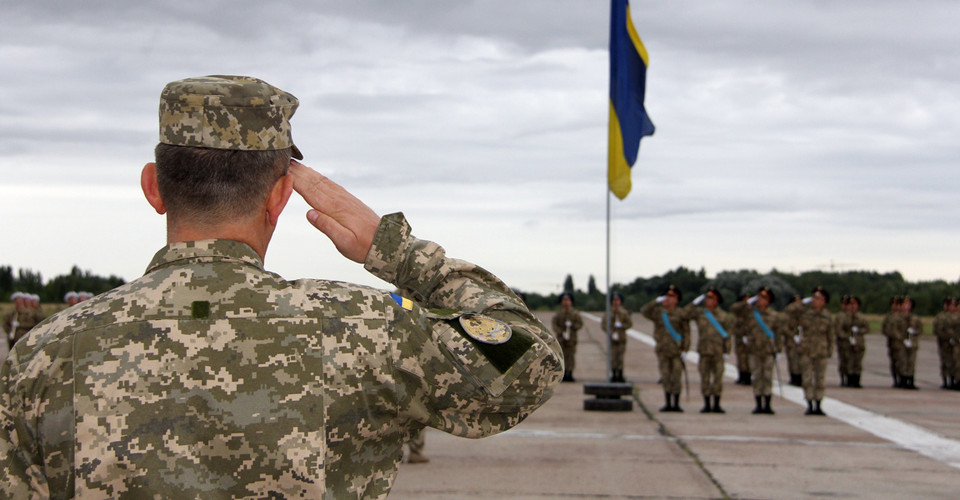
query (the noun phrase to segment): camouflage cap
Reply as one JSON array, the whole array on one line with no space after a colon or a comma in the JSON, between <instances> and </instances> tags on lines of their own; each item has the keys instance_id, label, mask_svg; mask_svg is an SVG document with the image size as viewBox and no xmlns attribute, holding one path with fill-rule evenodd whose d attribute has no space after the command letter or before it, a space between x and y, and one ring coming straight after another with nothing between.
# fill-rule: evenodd
<instances>
[{"instance_id":1,"label":"camouflage cap","mask_svg":"<svg viewBox=\"0 0 960 500\"><path fill-rule=\"evenodd\" d=\"M164 144L244 151L265 151L292 148L291 155L297 159L303 159L302 152L293 144L290 121L300 102L296 97L261 80L252 77L214 75L202 77L189 78L168 83L162 92L159 111L159 122L160 142Z\"/></svg>"}]
</instances>

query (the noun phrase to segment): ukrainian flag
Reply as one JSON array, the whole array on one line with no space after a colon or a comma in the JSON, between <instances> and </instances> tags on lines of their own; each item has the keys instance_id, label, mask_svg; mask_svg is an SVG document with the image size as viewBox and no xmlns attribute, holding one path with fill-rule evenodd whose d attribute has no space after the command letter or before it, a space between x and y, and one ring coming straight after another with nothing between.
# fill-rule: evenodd
<instances>
[{"instance_id":1,"label":"ukrainian flag","mask_svg":"<svg viewBox=\"0 0 960 500\"><path fill-rule=\"evenodd\" d=\"M640 140L643 136L652 135L655 129L644 108L645 84L648 54L632 23L628 0L611 0L610 60L610 93L608 161L608 182L611 191L622 201L631 191L631 167L636 161Z\"/></svg>"}]
</instances>

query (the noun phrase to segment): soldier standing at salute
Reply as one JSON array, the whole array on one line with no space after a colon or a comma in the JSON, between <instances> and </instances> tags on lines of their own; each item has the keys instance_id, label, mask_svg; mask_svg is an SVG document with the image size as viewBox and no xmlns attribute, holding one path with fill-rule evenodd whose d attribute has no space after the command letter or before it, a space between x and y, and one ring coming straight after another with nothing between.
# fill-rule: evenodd
<instances>
[{"instance_id":1,"label":"soldier standing at salute","mask_svg":"<svg viewBox=\"0 0 960 500\"><path fill-rule=\"evenodd\" d=\"M626 382L623 374L624 364L624 359L627 341L627 336L626 331L633 327L630 312L622 307L623 299L623 295L618 292L613 292L610 299L611 309L609 338L611 351L610 355L611 363L611 371L610 382ZM605 313L602 324L607 329L607 317Z\"/></svg>"},{"instance_id":2,"label":"soldier standing at salute","mask_svg":"<svg viewBox=\"0 0 960 500\"><path fill-rule=\"evenodd\" d=\"M864 335L869 333L869 322L859 314L860 300L857 296L845 296L842 311L835 316L836 325L835 329L837 336L837 351L846 353L840 358L844 361L839 365L839 369L843 383L846 387L861 388L862 363L865 353L866 345Z\"/></svg>"},{"instance_id":3,"label":"soldier standing at salute","mask_svg":"<svg viewBox=\"0 0 960 500\"><path fill-rule=\"evenodd\" d=\"M670 285L665 293L642 307L641 315L654 323L653 336L656 344L655 348L661 380L664 388L666 403L659 411L665 412L682 412L679 402L682 386L683 374L685 367L682 356L690 347L689 321L683 310L677 307L683 295L674 285Z\"/></svg>"},{"instance_id":4,"label":"soldier standing at salute","mask_svg":"<svg viewBox=\"0 0 960 500\"><path fill-rule=\"evenodd\" d=\"M575 382L573 373L575 366L575 361L577 342L577 332L584 325L579 311L573 308L574 302L573 293L565 292L560 296L561 308L553 315L552 326L562 349L565 369L562 382Z\"/></svg>"},{"instance_id":5,"label":"soldier standing at salute","mask_svg":"<svg viewBox=\"0 0 960 500\"><path fill-rule=\"evenodd\" d=\"M790 314L794 315L798 324L799 348L801 359L800 363L802 368L802 384L807 405L806 415L825 415L821 408L821 403L825 389L825 376L827 365L827 359L832 356L836 334L834 330L834 320L825 308L829 298L828 292L818 286L813 291L809 300L805 299L810 305L801 310L793 309Z\"/></svg>"},{"instance_id":6,"label":"soldier standing at salute","mask_svg":"<svg viewBox=\"0 0 960 500\"><path fill-rule=\"evenodd\" d=\"M720 404L723 386L724 360L730 353L732 340L729 333L731 318L719 306L722 302L722 296L712 285L705 293L697 297L685 310L686 316L697 323L698 335L697 349L699 356L698 366L701 379L701 389L704 405L700 413L725 413ZM701 303L705 304L702 309L698 307Z\"/></svg>"},{"instance_id":7,"label":"soldier standing at salute","mask_svg":"<svg viewBox=\"0 0 960 500\"><path fill-rule=\"evenodd\" d=\"M426 425L464 437L478 438L504 431L519 423L549 398L563 371L559 343L504 283L477 265L449 257L438 244L414 237L401 212L381 217L339 185L295 160L304 157L293 143L289 120L300 103L295 97L254 77L210 76L170 82L160 95L160 143L140 174L143 193L155 211L166 216L168 244L156 254L143 277L56 314L16 344L0 370L0 492L1 498L386 498L397 474L405 437ZM287 280L264 269L264 258L281 213L295 190L311 208L305 216L347 258L403 291L405 296L359 285L318 279Z\"/></svg>"},{"instance_id":8,"label":"soldier standing at salute","mask_svg":"<svg viewBox=\"0 0 960 500\"><path fill-rule=\"evenodd\" d=\"M942 305L943 309L935 318L933 324L933 333L937 339L938 352L940 363L940 372L942 380L941 389L948 389L952 387L953 361L953 348L951 344L951 340L954 335L954 331L958 326L956 311L957 302L955 298L949 297L943 300Z\"/></svg>"},{"instance_id":9,"label":"soldier standing at salute","mask_svg":"<svg viewBox=\"0 0 960 500\"><path fill-rule=\"evenodd\" d=\"M773 377L778 354L782 351L783 336L782 332L783 328L780 314L774 310L771 304L775 299L773 292L767 287L761 287L754 296L732 306L731 312L743 320L748 330L748 341L750 365L753 381L752 385L756 404L753 414L774 414L771 405Z\"/></svg>"}]
</instances>

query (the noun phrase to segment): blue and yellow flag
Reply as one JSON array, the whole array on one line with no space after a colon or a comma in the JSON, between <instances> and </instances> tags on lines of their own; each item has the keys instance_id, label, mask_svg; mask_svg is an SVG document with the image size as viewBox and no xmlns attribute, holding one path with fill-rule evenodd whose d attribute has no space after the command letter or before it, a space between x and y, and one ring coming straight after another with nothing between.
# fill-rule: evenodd
<instances>
[{"instance_id":1,"label":"blue and yellow flag","mask_svg":"<svg viewBox=\"0 0 960 500\"><path fill-rule=\"evenodd\" d=\"M608 182L611 191L622 201L631 191L631 167L635 163L641 137L653 134L655 129L644 108L645 85L648 54L632 23L628 0L611 0L610 60L610 104L608 160Z\"/></svg>"}]
</instances>

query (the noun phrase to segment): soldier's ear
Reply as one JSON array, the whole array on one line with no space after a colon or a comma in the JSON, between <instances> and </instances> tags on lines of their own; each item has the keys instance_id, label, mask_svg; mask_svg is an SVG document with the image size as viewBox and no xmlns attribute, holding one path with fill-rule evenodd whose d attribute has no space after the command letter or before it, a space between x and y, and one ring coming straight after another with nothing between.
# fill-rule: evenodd
<instances>
[{"instance_id":1,"label":"soldier's ear","mask_svg":"<svg viewBox=\"0 0 960 500\"><path fill-rule=\"evenodd\" d=\"M148 162L144 167L141 173L141 186L144 194L147 200L157 213L162 215L166 213L166 208L160 194L157 179L156 164L152 162Z\"/></svg>"},{"instance_id":2,"label":"soldier's ear","mask_svg":"<svg viewBox=\"0 0 960 500\"><path fill-rule=\"evenodd\" d=\"M268 221L271 225L276 226L279 218L293 191L293 176L287 173L277 180L271 190L266 203L266 210Z\"/></svg>"}]
</instances>

